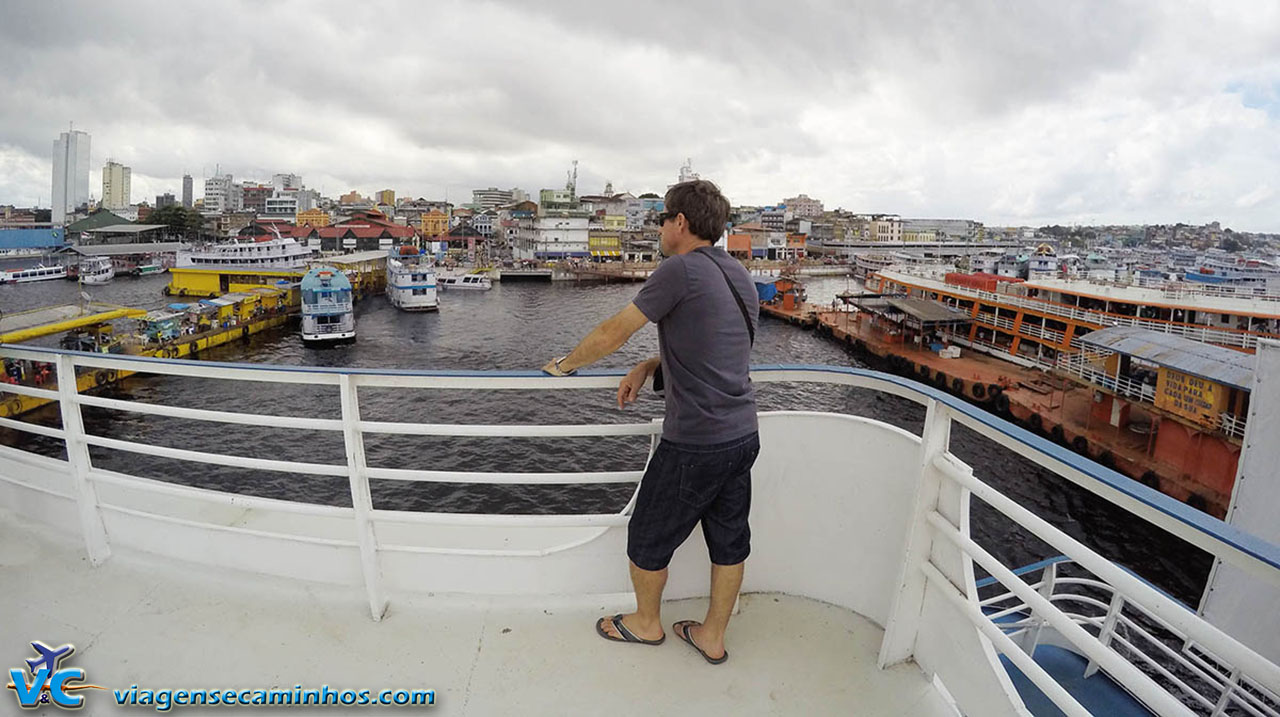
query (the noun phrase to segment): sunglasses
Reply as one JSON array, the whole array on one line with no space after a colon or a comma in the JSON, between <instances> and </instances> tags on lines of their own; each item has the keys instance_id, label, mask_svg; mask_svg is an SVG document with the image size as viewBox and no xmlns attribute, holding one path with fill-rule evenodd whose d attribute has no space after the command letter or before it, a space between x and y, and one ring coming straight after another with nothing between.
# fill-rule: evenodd
<instances>
[{"instance_id":1,"label":"sunglasses","mask_svg":"<svg viewBox=\"0 0 1280 717\"><path fill-rule=\"evenodd\" d=\"M679 212L665 211L658 214L657 218L659 226L664 225L668 220L673 219L681 213Z\"/></svg>"}]
</instances>

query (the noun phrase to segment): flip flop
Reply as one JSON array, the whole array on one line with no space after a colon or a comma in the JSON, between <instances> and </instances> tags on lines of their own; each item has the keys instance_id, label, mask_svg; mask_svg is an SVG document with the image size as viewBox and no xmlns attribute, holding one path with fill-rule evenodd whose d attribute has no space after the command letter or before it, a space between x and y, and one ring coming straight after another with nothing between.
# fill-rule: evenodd
<instances>
[{"instance_id":1,"label":"flip flop","mask_svg":"<svg viewBox=\"0 0 1280 717\"><path fill-rule=\"evenodd\" d=\"M688 644L694 649L709 663L715 665L724 663L728 657L727 649L720 658L712 658L700 647L694 642L688 631L689 627L702 624L698 622L690 620L685 620L673 623L673 629L679 638Z\"/></svg>"},{"instance_id":2,"label":"flip flop","mask_svg":"<svg viewBox=\"0 0 1280 717\"><path fill-rule=\"evenodd\" d=\"M660 645L665 641L666 635L656 640L648 640L638 637L628 629L622 621L623 616L621 613L611 617L601 617L596 624L596 629L599 635L608 641L633 643L647 645ZM603 626L606 620L611 621L621 637L614 636L604 631Z\"/></svg>"}]
</instances>

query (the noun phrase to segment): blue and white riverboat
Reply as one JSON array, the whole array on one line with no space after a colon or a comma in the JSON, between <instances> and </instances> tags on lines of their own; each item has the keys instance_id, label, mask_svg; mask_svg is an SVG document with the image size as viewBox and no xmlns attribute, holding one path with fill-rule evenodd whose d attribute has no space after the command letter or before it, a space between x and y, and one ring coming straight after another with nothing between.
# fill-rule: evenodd
<instances>
[{"instance_id":1,"label":"blue and white riverboat","mask_svg":"<svg viewBox=\"0 0 1280 717\"><path fill-rule=\"evenodd\" d=\"M387 297L392 305L403 311L434 311L439 309L437 276L427 257L419 253L417 249L410 245L391 249L387 259Z\"/></svg>"},{"instance_id":2,"label":"blue and white riverboat","mask_svg":"<svg viewBox=\"0 0 1280 717\"><path fill-rule=\"evenodd\" d=\"M945 393L898 376L842 366L772 366L753 369L755 384L825 384L899 397L926 408L920 432L837 411L766 411L759 416L761 449L753 474L752 553L728 642L730 662L713 668L675 639L658 648L605 643L591 629L596 617L632 608L624 545L633 500L616 512L565 511L542 515L393 510L373 498L428 482L487 486L639 483L645 466L592 466L537 472L377 461L365 443L391 436L511 437L541 442L586 436L658 440L660 422L450 424L374 413L378 395L514 391L532 401L561 402L566 392L590 391L611 402L621 373L604 370L556 379L533 372L411 371L210 363L0 346L0 357L54 364L58 388L0 384L0 391L48 398L61 412L56 425L0 418L0 427L51 442L47 455L0 444L0 635L18 674L32 640L79 648L62 666L85 669L81 679L119 691L204 689L310 691L323 683L351 698L415 699L413 690L431 689L440 714L805 714L1009 717L1017 715L1247 715L1280 715L1280 528L1274 518L1280 491L1274 468L1280 461L1280 343L1262 341L1229 523L1219 521ZM1201 602L1191 610L1093 549L1099 536L1065 532L997 489L952 452L952 435L961 431L966 448L1023 457L1121 511L1171 533L1216 560ZM328 431L346 451L303 462L243 454L234 442L202 450L126 437L108 438L82 416L85 406L145 420L200 421L211 431ZM169 404L152 394L95 396L77 392L76 373L102 370L226 381L252 394L323 396L333 403L323 414L246 401L233 411ZM186 465L284 473L301 484L313 476L333 476L351 495L331 505L179 485L137 465L154 457ZM702 615L708 588L706 552L696 534L675 554L666 588L665 622ZM1004 564L1001 545L983 545L976 523L1009 520L1060 557L1030 566ZM111 689L84 691L91 715L107 711L118 699ZM105 450L136 457L111 471L94 464Z\"/></svg>"},{"instance_id":3,"label":"blue and white riverboat","mask_svg":"<svg viewBox=\"0 0 1280 717\"><path fill-rule=\"evenodd\" d=\"M337 343L354 341L356 335L352 287L350 282L342 272L326 265L310 269L303 278L300 285L301 297L302 339L308 343Z\"/></svg>"}]
</instances>

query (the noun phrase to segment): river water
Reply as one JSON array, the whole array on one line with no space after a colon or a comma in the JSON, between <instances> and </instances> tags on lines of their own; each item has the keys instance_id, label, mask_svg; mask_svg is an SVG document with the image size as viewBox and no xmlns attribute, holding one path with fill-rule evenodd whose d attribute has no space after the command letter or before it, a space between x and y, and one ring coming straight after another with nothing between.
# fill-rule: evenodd
<instances>
[{"instance_id":1,"label":"river water","mask_svg":"<svg viewBox=\"0 0 1280 717\"><path fill-rule=\"evenodd\" d=\"M304 348L294 325L200 354L200 360L342 367L491 370L530 370L567 351L598 322L627 305L640 284L496 283L489 292L443 291L439 313L413 314L396 311L383 297L370 297L356 305L358 341L346 346L324 349ZM1128 567L1186 603L1197 605L1211 562L1207 555L957 425L953 430L952 451L973 467L977 476L1104 555ZM626 412L617 410L612 391L472 391L364 389L359 394L364 419L440 423L632 423L662 416L662 401L648 392ZM565 471L642 469L648 438L533 439L367 436L368 464L377 467L467 471ZM340 433L233 426L85 408L85 422L90 433L159 445L256 457L345 465ZM617 511L626 504L634 486L485 486L375 480L371 487L376 508L474 512L550 513ZM333 418L341 415L336 389L146 375L129 378L108 394L127 399L212 409ZM348 479L225 468L93 448L94 466L191 485L270 497L349 506ZM757 387L761 410L827 410L871 417L920 433L925 409L905 400L863 389L803 384L767 384ZM865 366L843 346L788 324L763 317L752 362ZM1057 553L975 499L973 529L976 539L1009 566L1023 565ZM0 310L7 312L76 301L82 288L68 281L0 287ZM146 308L163 306L165 277L119 278L104 286L84 288L96 300ZM650 325L597 367L624 368L657 353L656 330ZM0 441L40 453L62 455L59 442L0 428ZM809 300L824 303L851 285L844 277L808 280ZM57 409L42 409L27 419L57 426ZM857 470L858 456L850 456L851 470Z\"/></svg>"}]
</instances>

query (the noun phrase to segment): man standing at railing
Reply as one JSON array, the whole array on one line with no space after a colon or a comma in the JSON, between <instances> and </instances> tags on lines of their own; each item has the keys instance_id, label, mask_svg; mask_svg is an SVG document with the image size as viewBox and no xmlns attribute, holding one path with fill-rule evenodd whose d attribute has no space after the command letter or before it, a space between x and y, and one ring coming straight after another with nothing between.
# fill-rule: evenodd
<instances>
[{"instance_id":1,"label":"man standing at railing","mask_svg":"<svg viewBox=\"0 0 1280 717\"><path fill-rule=\"evenodd\" d=\"M750 551L751 470L759 450L755 398L749 378L749 361L759 309L754 283L743 266L714 244L728 225L729 203L711 181L697 180L674 185L666 194L665 210L659 217L663 261L645 283L633 303L595 328L569 355L551 360L542 370L553 376L565 376L614 352L650 320L658 324L660 356L640 363L621 380L617 395L619 408L633 402L649 376L665 378L665 415L662 438L645 471L628 528L628 554L638 610L599 619L595 630L607 640L656 645L666 640L659 611L671 556L701 522L712 565L710 602L704 621L683 620L672 625L676 634L714 665L728 659L724 644L725 631L743 579L744 563Z\"/></svg>"}]
</instances>

